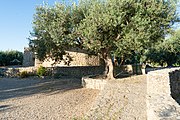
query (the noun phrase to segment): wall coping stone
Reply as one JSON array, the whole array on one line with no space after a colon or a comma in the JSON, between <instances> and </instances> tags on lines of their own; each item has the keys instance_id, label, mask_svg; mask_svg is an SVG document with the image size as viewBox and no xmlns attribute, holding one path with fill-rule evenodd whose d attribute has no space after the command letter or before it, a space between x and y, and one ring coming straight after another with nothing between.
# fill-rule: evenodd
<instances>
[{"instance_id":1,"label":"wall coping stone","mask_svg":"<svg viewBox=\"0 0 180 120\"><path fill-rule=\"evenodd\" d=\"M103 90L106 84L107 84L107 80L106 79L102 79L98 78L100 79L91 78L92 76L91 75L89 76L82 77L82 86L85 88L89 88L94 89ZM95 76L94 74L93 76Z\"/></svg>"}]
</instances>

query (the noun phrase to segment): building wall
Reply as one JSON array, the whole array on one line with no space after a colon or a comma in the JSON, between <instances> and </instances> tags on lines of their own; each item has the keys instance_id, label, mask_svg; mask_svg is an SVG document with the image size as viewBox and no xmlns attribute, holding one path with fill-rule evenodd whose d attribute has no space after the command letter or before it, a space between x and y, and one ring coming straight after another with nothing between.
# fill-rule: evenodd
<instances>
[{"instance_id":1,"label":"building wall","mask_svg":"<svg viewBox=\"0 0 180 120\"><path fill-rule=\"evenodd\" d=\"M25 47L24 49L23 62L23 66L34 66L34 61L35 63L34 58L34 54L30 49L30 48Z\"/></svg>"},{"instance_id":2,"label":"building wall","mask_svg":"<svg viewBox=\"0 0 180 120\"><path fill-rule=\"evenodd\" d=\"M23 66L32 66L39 67L41 65L45 67L50 67L67 66L99 66L100 64L100 58L98 56L92 55L88 55L88 53L87 52L82 50L78 48L75 48L68 51L66 51L70 57L67 57L67 55L64 56L62 61L61 62L57 64L52 64L55 62L51 59L47 59L44 61L43 62L37 59L35 59L35 55L34 54L28 47L26 48L25 46L24 51L23 62ZM65 64L68 63L70 64Z\"/></svg>"},{"instance_id":3,"label":"building wall","mask_svg":"<svg viewBox=\"0 0 180 120\"><path fill-rule=\"evenodd\" d=\"M61 62L57 64L52 64L55 62L51 59L47 59L43 62L40 61L36 59L35 62L35 66L37 67L41 65L45 67L50 67L65 66L99 66L100 64L100 58L97 56L93 55L89 55L85 52L81 50L78 49L76 50L67 51L68 55L69 56L71 57L64 56L62 61ZM69 62L69 64L65 64L67 63Z\"/></svg>"}]
</instances>

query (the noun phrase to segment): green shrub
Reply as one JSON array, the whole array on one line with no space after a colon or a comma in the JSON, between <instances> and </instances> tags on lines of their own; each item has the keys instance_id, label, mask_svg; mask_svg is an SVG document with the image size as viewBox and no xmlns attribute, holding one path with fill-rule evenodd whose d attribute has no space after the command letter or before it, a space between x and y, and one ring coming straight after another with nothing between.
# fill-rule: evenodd
<instances>
[{"instance_id":1,"label":"green shrub","mask_svg":"<svg viewBox=\"0 0 180 120\"><path fill-rule=\"evenodd\" d=\"M26 78L30 75L29 74L27 71L23 71L21 72L17 75L21 78Z\"/></svg>"},{"instance_id":2,"label":"green shrub","mask_svg":"<svg viewBox=\"0 0 180 120\"><path fill-rule=\"evenodd\" d=\"M42 66L40 66L37 70L37 75L40 76L46 76L47 74L47 68L46 68Z\"/></svg>"}]
</instances>

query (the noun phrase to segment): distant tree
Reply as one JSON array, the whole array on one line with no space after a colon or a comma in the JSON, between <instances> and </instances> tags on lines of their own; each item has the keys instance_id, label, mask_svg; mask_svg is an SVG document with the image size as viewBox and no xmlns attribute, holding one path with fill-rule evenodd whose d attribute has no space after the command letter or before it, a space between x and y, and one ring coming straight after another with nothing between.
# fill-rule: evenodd
<instances>
[{"instance_id":1,"label":"distant tree","mask_svg":"<svg viewBox=\"0 0 180 120\"><path fill-rule=\"evenodd\" d=\"M10 50L12 51L0 51L0 66L15 65L22 64L23 60L23 53L18 51ZM14 63L13 61L14 59Z\"/></svg>"},{"instance_id":2,"label":"distant tree","mask_svg":"<svg viewBox=\"0 0 180 120\"><path fill-rule=\"evenodd\" d=\"M147 50L146 57L147 62L148 60L153 63L157 63L162 66L165 64L168 66L180 65L180 30L177 30L169 39L165 40L157 45L153 48L148 51Z\"/></svg>"},{"instance_id":3,"label":"distant tree","mask_svg":"<svg viewBox=\"0 0 180 120\"><path fill-rule=\"evenodd\" d=\"M126 57L130 56L134 53L143 54L144 50L150 48L156 43L163 40L166 34L171 31L171 27L175 20L176 20L175 7L171 0L119 0L84 0L80 1L78 5L69 6L62 4L58 3L51 7L47 5L40 6L36 9L36 13L34 19L34 30L32 34L33 38L34 39L30 39L30 45L34 50L37 54L38 58L42 60L48 57L52 58L56 61L62 60L66 49L77 46L99 55L104 59L105 63L105 74L109 80L114 78L113 73L112 54L114 54L122 59L126 56Z\"/></svg>"}]
</instances>

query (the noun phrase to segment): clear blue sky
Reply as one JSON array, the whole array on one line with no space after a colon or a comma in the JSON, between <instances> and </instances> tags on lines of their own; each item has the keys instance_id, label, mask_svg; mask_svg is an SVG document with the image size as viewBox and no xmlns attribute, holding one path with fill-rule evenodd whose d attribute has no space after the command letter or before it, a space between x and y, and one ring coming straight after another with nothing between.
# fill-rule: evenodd
<instances>
[{"instance_id":1,"label":"clear blue sky","mask_svg":"<svg viewBox=\"0 0 180 120\"><path fill-rule=\"evenodd\" d=\"M0 51L3 50L16 50L24 52L23 51L24 47L28 46L28 39L30 31L32 31L32 25L33 15L35 12L35 10L36 6L41 5L43 2L44 1L51 5L56 1L60 2L61 0L1 0L0 3ZM72 1L76 1L78 0L74 0ZM65 1L67 2L67 0L64 0Z\"/></svg>"},{"instance_id":2,"label":"clear blue sky","mask_svg":"<svg viewBox=\"0 0 180 120\"><path fill-rule=\"evenodd\" d=\"M3 51L8 50L15 50L22 51L23 53L24 47L28 46L28 39L30 31L32 31L32 25L33 15L35 12L36 5L37 6L43 4L43 1L47 2L48 4L53 5L55 1L61 2L63 0L1 0L0 3L0 51L3 50ZM68 0L64 0L66 1Z\"/></svg>"}]
</instances>

